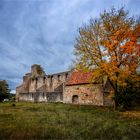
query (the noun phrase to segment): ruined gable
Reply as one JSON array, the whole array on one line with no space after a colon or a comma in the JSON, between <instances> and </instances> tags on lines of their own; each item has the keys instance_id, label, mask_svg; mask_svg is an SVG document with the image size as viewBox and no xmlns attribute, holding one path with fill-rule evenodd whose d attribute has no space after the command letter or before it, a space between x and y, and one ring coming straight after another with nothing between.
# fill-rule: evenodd
<instances>
[{"instance_id":1,"label":"ruined gable","mask_svg":"<svg viewBox=\"0 0 140 140\"><path fill-rule=\"evenodd\" d=\"M42 93L43 93L47 96L49 94L46 94L47 92L50 93L55 97L59 96L57 100L57 98L55 98L57 101L61 101L59 100L62 99L62 95L64 87L64 84L68 78L68 76L70 73L69 71L65 72L58 73L47 75L45 73L43 69L40 65L35 64L31 66L31 72L26 74L27 75L23 76L23 83L19 86L16 89L16 95L17 101L20 100L24 100L28 101L29 98L29 101L34 101L34 99L38 97L38 101L48 101L46 100L48 99L44 100L45 98ZM54 98L52 99L54 100ZM61 97L60 96L61 94ZM50 99L50 96L49 97Z\"/></svg>"}]
</instances>

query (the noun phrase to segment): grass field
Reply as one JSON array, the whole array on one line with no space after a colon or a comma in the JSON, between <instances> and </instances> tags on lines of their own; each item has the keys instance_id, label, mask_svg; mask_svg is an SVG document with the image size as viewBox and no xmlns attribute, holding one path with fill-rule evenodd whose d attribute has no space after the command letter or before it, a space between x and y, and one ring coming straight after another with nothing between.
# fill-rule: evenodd
<instances>
[{"instance_id":1,"label":"grass field","mask_svg":"<svg viewBox=\"0 0 140 140\"><path fill-rule=\"evenodd\" d=\"M12 106L12 103L0 103L0 140L7 139L21 140L34 139L38 140L43 139L47 140L51 139L58 140L56 139L73 140L92 140L96 139L103 140L121 140L119 139L128 140L140 140L140 120L139 111L132 112L124 112L122 113L117 111L113 111L113 109L105 107L84 106L76 105L67 105L59 103L49 103L51 104L43 103L16 103L15 107Z\"/></svg>"}]
</instances>

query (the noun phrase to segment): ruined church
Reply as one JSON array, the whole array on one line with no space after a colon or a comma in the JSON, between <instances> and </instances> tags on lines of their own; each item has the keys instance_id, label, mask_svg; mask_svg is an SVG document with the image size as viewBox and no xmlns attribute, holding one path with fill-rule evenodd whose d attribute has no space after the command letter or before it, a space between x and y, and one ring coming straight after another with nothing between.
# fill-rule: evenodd
<instances>
[{"instance_id":1,"label":"ruined church","mask_svg":"<svg viewBox=\"0 0 140 140\"><path fill-rule=\"evenodd\" d=\"M31 66L31 72L26 74L23 77L23 83L19 86L16 89L16 100L18 101L39 102L61 102L65 103L84 104L89 104L103 106L113 105L113 103L112 99L110 95L111 91L111 87L107 81L106 79L104 83L90 82L92 77L92 72L81 72L74 70L58 73L46 75L46 74L40 65L35 64Z\"/></svg>"}]
</instances>

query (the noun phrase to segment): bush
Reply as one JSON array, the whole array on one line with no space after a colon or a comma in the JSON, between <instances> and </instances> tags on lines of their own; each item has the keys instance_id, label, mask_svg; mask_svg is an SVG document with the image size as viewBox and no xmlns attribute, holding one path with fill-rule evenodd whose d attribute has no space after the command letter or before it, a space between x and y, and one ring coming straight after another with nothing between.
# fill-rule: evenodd
<instances>
[{"instance_id":1,"label":"bush","mask_svg":"<svg viewBox=\"0 0 140 140\"><path fill-rule=\"evenodd\" d=\"M124 109L128 109L129 107L138 106L140 105L140 86L139 82L140 84L140 79L139 75L137 76L130 77L126 80L127 86L124 88L120 87L119 92L115 97L115 99L118 103L119 108L123 110Z\"/></svg>"},{"instance_id":2,"label":"bush","mask_svg":"<svg viewBox=\"0 0 140 140\"><path fill-rule=\"evenodd\" d=\"M9 99L10 92L9 85L8 86L7 81L3 80L0 80L0 102L4 100L5 99Z\"/></svg>"}]
</instances>

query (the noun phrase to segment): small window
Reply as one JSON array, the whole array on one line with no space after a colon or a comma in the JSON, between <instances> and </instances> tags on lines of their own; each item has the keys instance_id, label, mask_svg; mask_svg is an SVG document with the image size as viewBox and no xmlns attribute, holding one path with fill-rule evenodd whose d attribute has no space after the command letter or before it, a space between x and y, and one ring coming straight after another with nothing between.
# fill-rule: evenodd
<instances>
[{"instance_id":1,"label":"small window","mask_svg":"<svg viewBox=\"0 0 140 140\"><path fill-rule=\"evenodd\" d=\"M46 77L43 77L43 83L45 83Z\"/></svg>"},{"instance_id":2,"label":"small window","mask_svg":"<svg viewBox=\"0 0 140 140\"><path fill-rule=\"evenodd\" d=\"M68 73L66 73L65 77L66 75L66 80L68 77Z\"/></svg>"},{"instance_id":3,"label":"small window","mask_svg":"<svg viewBox=\"0 0 140 140\"><path fill-rule=\"evenodd\" d=\"M53 76L51 76L51 83L53 80Z\"/></svg>"},{"instance_id":4,"label":"small window","mask_svg":"<svg viewBox=\"0 0 140 140\"><path fill-rule=\"evenodd\" d=\"M38 79L39 78L35 78L36 82L37 85Z\"/></svg>"},{"instance_id":5,"label":"small window","mask_svg":"<svg viewBox=\"0 0 140 140\"><path fill-rule=\"evenodd\" d=\"M60 75L58 75L58 81L60 81Z\"/></svg>"}]
</instances>

